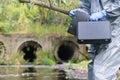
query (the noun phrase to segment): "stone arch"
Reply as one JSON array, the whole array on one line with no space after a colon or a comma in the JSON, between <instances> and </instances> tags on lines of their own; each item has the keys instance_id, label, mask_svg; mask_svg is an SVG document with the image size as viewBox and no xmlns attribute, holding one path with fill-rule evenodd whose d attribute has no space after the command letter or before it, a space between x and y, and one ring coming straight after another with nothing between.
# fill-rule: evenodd
<instances>
[{"instance_id":1,"label":"stone arch","mask_svg":"<svg viewBox=\"0 0 120 80\"><path fill-rule=\"evenodd\" d=\"M0 58L1 58L5 57L6 53L6 48L3 42L1 40L0 42Z\"/></svg>"}]
</instances>

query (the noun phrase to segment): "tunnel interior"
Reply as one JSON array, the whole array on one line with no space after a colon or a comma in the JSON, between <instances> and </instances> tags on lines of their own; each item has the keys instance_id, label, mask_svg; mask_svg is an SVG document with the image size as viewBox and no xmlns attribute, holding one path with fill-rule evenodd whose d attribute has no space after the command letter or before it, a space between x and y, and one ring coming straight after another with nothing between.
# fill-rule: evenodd
<instances>
[{"instance_id":1,"label":"tunnel interior","mask_svg":"<svg viewBox=\"0 0 120 80\"><path fill-rule=\"evenodd\" d=\"M26 60L30 62L31 62L35 61L33 60L36 59L36 54L35 56L36 49L32 46L28 45L30 46L27 46L23 47L22 51L25 53L24 58Z\"/></svg>"},{"instance_id":2,"label":"tunnel interior","mask_svg":"<svg viewBox=\"0 0 120 80\"><path fill-rule=\"evenodd\" d=\"M36 53L36 51L39 49L41 49L40 43L39 45L37 42L32 41L29 41L25 42L21 45L20 50L20 52L23 52L24 54L23 58L25 58L23 59L29 62L35 62L33 61L37 58Z\"/></svg>"},{"instance_id":3,"label":"tunnel interior","mask_svg":"<svg viewBox=\"0 0 120 80\"><path fill-rule=\"evenodd\" d=\"M62 60L66 62L70 60L73 56L75 51L74 48L74 46L70 45L72 44L68 42L66 45L66 43L64 44L63 42L63 44L59 46L58 50L57 54L58 52L58 57Z\"/></svg>"}]
</instances>

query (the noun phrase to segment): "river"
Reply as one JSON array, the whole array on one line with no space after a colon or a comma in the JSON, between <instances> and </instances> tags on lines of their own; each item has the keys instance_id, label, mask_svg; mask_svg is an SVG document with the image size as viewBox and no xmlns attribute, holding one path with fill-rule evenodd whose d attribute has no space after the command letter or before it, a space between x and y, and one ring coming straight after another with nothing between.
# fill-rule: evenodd
<instances>
[{"instance_id":1,"label":"river","mask_svg":"<svg viewBox=\"0 0 120 80\"><path fill-rule=\"evenodd\" d=\"M66 72L60 69L56 69L51 66L37 65L39 66L29 65L20 65L22 66L14 65L1 65L0 68L0 80L83 80L83 79L69 79L69 76L66 75ZM87 80L85 78L84 80Z\"/></svg>"}]
</instances>

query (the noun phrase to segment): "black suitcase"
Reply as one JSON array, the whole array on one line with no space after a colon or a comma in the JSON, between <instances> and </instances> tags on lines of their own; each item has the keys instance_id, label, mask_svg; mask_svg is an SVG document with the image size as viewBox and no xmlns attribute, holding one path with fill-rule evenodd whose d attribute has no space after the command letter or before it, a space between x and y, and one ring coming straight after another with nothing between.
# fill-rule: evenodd
<instances>
[{"instance_id":1,"label":"black suitcase","mask_svg":"<svg viewBox=\"0 0 120 80\"><path fill-rule=\"evenodd\" d=\"M94 22L78 22L77 33L77 39L78 43L83 44L92 44L96 43L105 44L110 43L111 39L111 29L110 22L108 21L98 21Z\"/></svg>"}]
</instances>

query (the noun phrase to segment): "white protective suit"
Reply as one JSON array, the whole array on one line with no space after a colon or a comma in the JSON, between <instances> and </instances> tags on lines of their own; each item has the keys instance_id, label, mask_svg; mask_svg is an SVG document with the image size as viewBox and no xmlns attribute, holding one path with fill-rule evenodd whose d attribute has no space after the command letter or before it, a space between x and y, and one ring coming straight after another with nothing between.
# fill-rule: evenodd
<instances>
[{"instance_id":1,"label":"white protective suit","mask_svg":"<svg viewBox=\"0 0 120 80\"><path fill-rule=\"evenodd\" d=\"M91 52L92 46L89 50L90 55L92 59L92 61L93 62L89 63L88 68L88 80L114 80L118 79L116 77L116 73L118 69L120 66L120 0L80 0L79 7L78 5L79 9L80 9L87 12L87 13L91 15L92 14L103 10L104 9L107 13L107 20L109 20L112 26L111 25L112 30L111 35L112 33L112 39L111 43L110 43L106 45L105 44L99 45L94 45L94 48L98 49L97 50L97 52Z\"/></svg>"}]
</instances>

